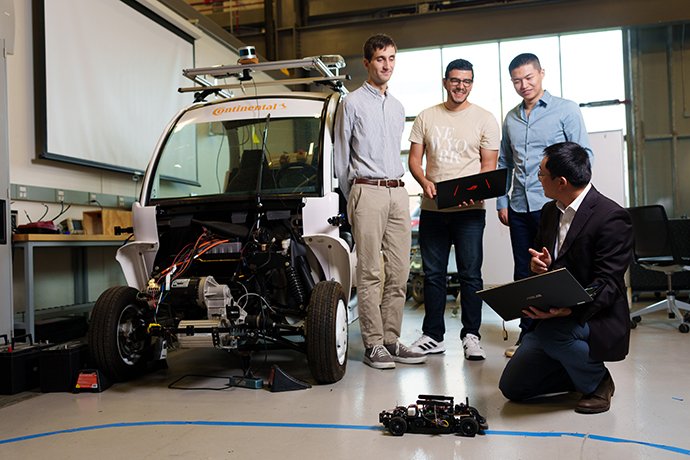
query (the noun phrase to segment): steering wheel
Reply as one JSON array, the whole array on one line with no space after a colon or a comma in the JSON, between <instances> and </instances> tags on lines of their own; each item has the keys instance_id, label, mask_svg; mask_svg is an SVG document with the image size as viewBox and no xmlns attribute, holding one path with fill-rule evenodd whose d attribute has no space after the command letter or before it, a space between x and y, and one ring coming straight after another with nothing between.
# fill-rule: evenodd
<instances>
[{"instance_id":1,"label":"steering wheel","mask_svg":"<svg viewBox=\"0 0 690 460\"><path fill-rule=\"evenodd\" d=\"M279 188L300 187L307 185L317 175L317 169L312 165L305 163L290 163L278 171L276 175L276 181Z\"/></svg>"}]
</instances>

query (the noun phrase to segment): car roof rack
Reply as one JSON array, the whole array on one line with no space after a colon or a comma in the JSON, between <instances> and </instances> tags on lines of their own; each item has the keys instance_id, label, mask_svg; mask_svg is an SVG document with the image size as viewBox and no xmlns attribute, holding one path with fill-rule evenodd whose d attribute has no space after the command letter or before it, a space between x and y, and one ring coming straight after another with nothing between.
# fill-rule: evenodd
<instances>
[{"instance_id":1,"label":"car roof rack","mask_svg":"<svg viewBox=\"0 0 690 460\"><path fill-rule=\"evenodd\" d=\"M251 81L251 86L302 85L311 83L328 85L334 90L346 95L347 91L342 82L349 79L349 75L340 75L338 71L346 66L345 62L341 55L324 55L299 59L242 64L186 69L182 72L184 76L201 86L184 87L177 90L182 93L202 91L203 97L209 94L223 92L226 97L233 97L224 90L244 88L246 82ZM299 68L315 71L321 75L316 77L277 79L273 81L264 81L258 82L254 81L254 73L281 70L297 69ZM237 79L236 83L218 85L211 83L210 79L225 79L232 78Z\"/></svg>"}]
</instances>

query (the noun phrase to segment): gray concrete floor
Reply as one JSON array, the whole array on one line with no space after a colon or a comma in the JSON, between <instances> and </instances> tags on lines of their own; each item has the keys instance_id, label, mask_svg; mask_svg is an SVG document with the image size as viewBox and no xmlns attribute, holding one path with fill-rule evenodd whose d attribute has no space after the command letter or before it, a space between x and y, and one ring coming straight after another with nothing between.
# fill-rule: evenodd
<instances>
[{"instance_id":1,"label":"gray concrete floor","mask_svg":"<svg viewBox=\"0 0 690 460\"><path fill-rule=\"evenodd\" d=\"M690 456L690 442L687 431L690 415L690 336L675 329L662 313L646 316L632 334L631 352L626 361L608 364L617 387L610 412L597 415L582 415L572 412L577 396L562 396L540 404L517 404L506 401L496 387L506 360L502 351L517 338L517 321L506 324L511 338L503 342L501 320L486 307L482 332L487 358L484 362L464 361L458 336L460 320L452 314L450 302L447 314L446 354L431 356L425 365L400 365L394 370L374 370L361 363L363 350L356 322L351 328L348 370L342 382L284 393L236 388L215 391L170 389L168 385L183 376L192 374L218 376L222 378L182 380L179 385L224 386L228 376L239 374L239 360L231 354L211 349L181 350L169 354L169 369L153 372L133 382L117 384L102 393L24 393L10 397L0 397L0 459L145 459L156 458L225 459L282 458L381 459L582 459L664 459ZM400 438L389 435L378 423L379 411L411 403L422 393L453 395L458 401L467 397L489 421L488 434L471 438L449 435L407 434ZM271 352L267 357L256 355L253 362L256 374L266 378L271 364L276 363L297 378L310 379L305 357L293 352ZM424 307L406 304L403 341L411 343L419 334Z\"/></svg>"}]
</instances>

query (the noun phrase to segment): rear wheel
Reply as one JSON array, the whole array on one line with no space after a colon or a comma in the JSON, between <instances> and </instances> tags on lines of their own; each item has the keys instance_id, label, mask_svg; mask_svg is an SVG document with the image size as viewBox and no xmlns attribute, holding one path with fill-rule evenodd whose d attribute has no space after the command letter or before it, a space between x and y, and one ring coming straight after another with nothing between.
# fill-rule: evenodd
<instances>
[{"instance_id":1,"label":"rear wheel","mask_svg":"<svg viewBox=\"0 0 690 460\"><path fill-rule=\"evenodd\" d=\"M341 285L334 281L322 281L315 286L312 292L307 313L306 334L307 357L312 375L318 383L327 384L339 381L345 374L347 361L348 333L347 308L345 302L345 296Z\"/></svg>"},{"instance_id":2,"label":"rear wheel","mask_svg":"<svg viewBox=\"0 0 690 460\"><path fill-rule=\"evenodd\" d=\"M107 289L97 300L92 311L88 335L90 354L94 365L114 381L125 381L137 375L143 371L151 355L151 342L147 332L148 321L145 316L147 304L138 298L138 290L124 285Z\"/></svg>"},{"instance_id":3,"label":"rear wheel","mask_svg":"<svg viewBox=\"0 0 690 460\"><path fill-rule=\"evenodd\" d=\"M424 276L421 274L416 274L413 278L411 284L411 288L412 292L411 294L414 301L418 304L424 303Z\"/></svg>"}]
</instances>

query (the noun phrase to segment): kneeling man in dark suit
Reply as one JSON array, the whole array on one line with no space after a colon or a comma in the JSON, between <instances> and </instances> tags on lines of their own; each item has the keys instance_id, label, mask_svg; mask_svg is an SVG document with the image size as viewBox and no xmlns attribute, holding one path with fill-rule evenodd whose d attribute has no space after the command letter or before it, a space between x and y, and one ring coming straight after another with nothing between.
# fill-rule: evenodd
<instances>
[{"instance_id":1,"label":"kneeling man in dark suit","mask_svg":"<svg viewBox=\"0 0 690 460\"><path fill-rule=\"evenodd\" d=\"M522 312L535 321L501 376L499 387L505 397L513 401L522 401L536 396L571 391L583 393L575 409L579 413L598 413L608 411L615 385L604 361L622 361L628 353L630 328L629 311L624 280L624 275L633 257L633 241L631 220L626 210L597 191L591 184L591 167L586 150L576 143L564 142L546 147L538 174L546 196L554 200L544 205L535 245L541 251L531 250L530 270L537 274L566 267L584 287L596 289L591 302L572 308L553 308L546 312L532 307Z\"/></svg>"}]
</instances>

